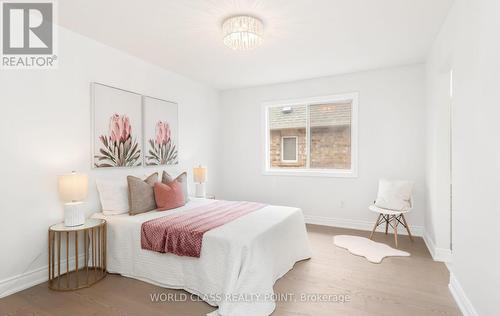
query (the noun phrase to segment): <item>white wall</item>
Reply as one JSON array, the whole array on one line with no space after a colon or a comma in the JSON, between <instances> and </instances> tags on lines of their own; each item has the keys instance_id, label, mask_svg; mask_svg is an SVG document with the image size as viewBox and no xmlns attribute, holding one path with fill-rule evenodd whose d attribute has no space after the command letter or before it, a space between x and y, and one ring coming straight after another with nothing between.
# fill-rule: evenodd
<instances>
[{"instance_id":1,"label":"white wall","mask_svg":"<svg viewBox=\"0 0 500 316\"><path fill-rule=\"evenodd\" d=\"M255 200L275 204L301 207L309 221L364 229L371 228L377 216L366 208L376 197L378 181L381 177L413 180L416 184L415 199L415 210L409 217L410 224L418 226L416 230L421 232L425 205L425 185L424 181L425 163L425 140L423 136L425 130L424 65L409 66L281 84L225 91L221 95L223 111L223 161L221 191L220 196L227 199ZM263 102L334 94L359 91L359 178L335 178L262 175L262 169L264 156L263 149L261 106Z\"/></svg>"},{"instance_id":2,"label":"white wall","mask_svg":"<svg viewBox=\"0 0 500 316\"><path fill-rule=\"evenodd\" d=\"M98 177L124 177L129 174L143 175L159 169L149 168L110 170L90 170L91 161L90 82L95 81L161 98L178 102L179 108L180 166L167 169L174 173L183 170L188 170L190 174L193 166L199 163L208 166L210 174L208 191L213 192L217 184L216 168L219 130L219 92L64 29L59 29L59 68L55 70L0 70L0 102L2 110L0 121L1 146L0 167L2 177L0 205L0 230L2 237L0 245L0 295L10 288L20 286L27 280L3 282L8 278L31 271L37 272L26 278L45 277L47 261L47 227L62 220L63 216L62 205L57 196L57 175L76 170L90 173L90 193L87 202L87 215L99 208L94 179Z\"/></svg>"},{"instance_id":3,"label":"white wall","mask_svg":"<svg viewBox=\"0 0 500 316\"><path fill-rule=\"evenodd\" d=\"M425 210L425 239L435 260L449 261L451 257L451 244L450 232L451 228L450 201L451 163L450 138L451 110L450 75L452 68L452 62L453 54L451 44L454 33L455 14L449 14L428 55L426 66L426 133L426 166L427 206Z\"/></svg>"},{"instance_id":4,"label":"white wall","mask_svg":"<svg viewBox=\"0 0 500 316\"><path fill-rule=\"evenodd\" d=\"M500 220L500 185L500 148L498 144L500 108L500 44L498 40L500 27L500 2L488 0L456 0L454 6L431 55L431 60L438 60L443 56L450 56L450 66L454 72L454 93L452 109L453 143L452 155L453 195L453 242L451 290L465 315L498 315L498 289L500 285L500 254L498 250L498 224ZM431 66L427 70L439 74L439 66Z\"/></svg>"}]
</instances>

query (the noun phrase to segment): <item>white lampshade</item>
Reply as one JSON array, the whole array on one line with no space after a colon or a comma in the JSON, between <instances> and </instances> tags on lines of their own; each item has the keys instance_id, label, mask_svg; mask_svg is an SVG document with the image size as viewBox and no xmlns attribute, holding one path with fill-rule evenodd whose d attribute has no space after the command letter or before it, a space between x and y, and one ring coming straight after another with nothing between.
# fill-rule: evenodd
<instances>
[{"instance_id":1,"label":"white lampshade","mask_svg":"<svg viewBox=\"0 0 500 316\"><path fill-rule=\"evenodd\" d=\"M58 181L58 185L59 195L61 199L65 202L75 202L84 200L87 196L88 192L88 179L86 174L73 172L70 174L59 176Z\"/></svg>"},{"instance_id":2,"label":"white lampshade","mask_svg":"<svg viewBox=\"0 0 500 316\"><path fill-rule=\"evenodd\" d=\"M207 168L205 167L200 166L198 167L193 168L193 176L194 182L198 183L202 183L206 182L207 174Z\"/></svg>"}]
</instances>

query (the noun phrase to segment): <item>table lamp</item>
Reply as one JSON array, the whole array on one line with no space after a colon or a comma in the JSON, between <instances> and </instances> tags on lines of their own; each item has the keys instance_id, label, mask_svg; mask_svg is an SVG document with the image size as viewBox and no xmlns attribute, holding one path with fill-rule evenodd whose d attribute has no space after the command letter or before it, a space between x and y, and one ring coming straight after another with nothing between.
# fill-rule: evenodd
<instances>
[{"instance_id":1,"label":"table lamp","mask_svg":"<svg viewBox=\"0 0 500 316\"><path fill-rule=\"evenodd\" d=\"M206 196L205 184L207 176L207 168L201 166L193 168L193 175L194 181L196 184L196 197L203 198L207 197Z\"/></svg>"},{"instance_id":2,"label":"table lamp","mask_svg":"<svg viewBox=\"0 0 500 316\"><path fill-rule=\"evenodd\" d=\"M88 189L88 179L86 174L77 173L74 171L70 174L59 176L58 181L58 189L61 200L65 202L64 207L64 222L65 226L77 226L85 223L85 216L82 201L87 197Z\"/></svg>"}]
</instances>

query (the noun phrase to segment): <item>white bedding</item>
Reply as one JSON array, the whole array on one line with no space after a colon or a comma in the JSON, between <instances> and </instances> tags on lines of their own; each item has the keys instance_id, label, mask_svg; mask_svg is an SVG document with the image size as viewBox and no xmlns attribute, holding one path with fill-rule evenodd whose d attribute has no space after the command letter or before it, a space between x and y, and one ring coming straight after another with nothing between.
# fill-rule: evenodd
<instances>
[{"instance_id":1,"label":"white bedding","mask_svg":"<svg viewBox=\"0 0 500 316\"><path fill-rule=\"evenodd\" d=\"M208 315L235 316L262 316L271 314L276 307L272 299L274 282L291 269L296 262L311 257L302 211L297 208L270 205L205 233L200 258L182 257L168 253L164 254L141 249L141 223L176 212L183 212L205 203L211 203L215 200L193 199L183 207L174 210L163 212L154 211L134 216L130 216L126 214L109 216L98 213L92 217L105 218L107 222L107 270L168 288L183 289L197 295L212 306L219 306L218 310Z\"/></svg>"}]
</instances>

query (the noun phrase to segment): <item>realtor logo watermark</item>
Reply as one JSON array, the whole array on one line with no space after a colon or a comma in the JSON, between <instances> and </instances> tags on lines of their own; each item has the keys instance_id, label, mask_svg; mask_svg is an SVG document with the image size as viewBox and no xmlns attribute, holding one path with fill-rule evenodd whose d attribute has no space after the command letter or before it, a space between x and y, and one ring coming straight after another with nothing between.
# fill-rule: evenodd
<instances>
[{"instance_id":1,"label":"realtor logo watermark","mask_svg":"<svg viewBox=\"0 0 500 316\"><path fill-rule=\"evenodd\" d=\"M55 2L50 0L25 2L9 0L2 0L1 3L2 32L1 67L11 69L30 69L37 68L48 69L57 67L56 40L54 27L55 17Z\"/></svg>"}]
</instances>

